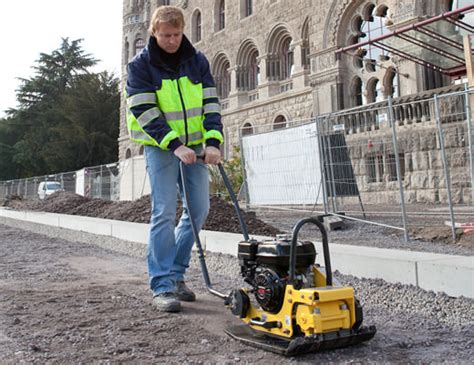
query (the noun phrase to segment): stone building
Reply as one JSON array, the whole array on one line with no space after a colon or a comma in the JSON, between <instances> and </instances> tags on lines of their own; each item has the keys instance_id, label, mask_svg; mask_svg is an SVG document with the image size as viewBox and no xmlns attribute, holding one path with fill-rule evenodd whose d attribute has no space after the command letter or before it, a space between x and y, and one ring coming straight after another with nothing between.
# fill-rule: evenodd
<instances>
[{"instance_id":1,"label":"stone building","mask_svg":"<svg viewBox=\"0 0 474 365\"><path fill-rule=\"evenodd\" d=\"M297 120L305 120L327 113L385 101L389 95L399 101L395 116L399 131L401 166L409 201L445 201L446 197L437 172L441 164L432 107L425 100L434 94L459 89L455 84L455 79L370 45L360 49L353 55L343 54L339 58L334 54L337 49L375 37L438 14L471 4L469 0L329 0L191 0L187 1L123 0L123 79L126 78L126 64L148 41L147 27L153 10L159 5L170 4L182 7L185 14L187 36L209 59L220 97L226 141L225 153L230 154L230 145L238 143L239 134L283 128ZM382 153L384 146L370 149L370 139L391 132L377 125L377 115L360 113L360 119L345 120L346 138L360 191L374 201L386 201L396 197L393 167L388 166L394 152ZM129 142L122 105L119 145L119 160L143 154L143 147ZM462 179L456 193L457 202L470 201L468 160L465 156L452 173ZM464 148L466 143L454 138L451 148ZM465 124L452 124L457 133L465 133ZM403 101L418 101L406 106Z\"/></svg>"}]
</instances>

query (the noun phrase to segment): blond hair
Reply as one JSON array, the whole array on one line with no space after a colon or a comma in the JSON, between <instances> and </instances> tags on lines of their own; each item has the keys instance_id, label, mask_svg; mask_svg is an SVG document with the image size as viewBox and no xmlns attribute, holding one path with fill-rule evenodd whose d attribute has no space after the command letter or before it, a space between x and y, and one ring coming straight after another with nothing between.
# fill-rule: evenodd
<instances>
[{"instance_id":1,"label":"blond hair","mask_svg":"<svg viewBox=\"0 0 474 365\"><path fill-rule=\"evenodd\" d=\"M149 28L149 32L153 35L159 28L160 23L166 23L170 24L175 27L183 29L185 25L184 17L183 13L181 9L175 6L161 6L156 8L152 16Z\"/></svg>"}]
</instances>

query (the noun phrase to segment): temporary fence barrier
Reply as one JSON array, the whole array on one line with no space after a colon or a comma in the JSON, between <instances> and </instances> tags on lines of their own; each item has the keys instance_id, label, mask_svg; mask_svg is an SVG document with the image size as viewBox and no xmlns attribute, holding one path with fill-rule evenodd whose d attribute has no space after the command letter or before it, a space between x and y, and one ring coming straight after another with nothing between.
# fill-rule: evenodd
<instances>
[{"instance_id":1,"label":"temporary fence barrier","mask_svg":"<svg viewBox=\"0 0 474 365\"><path fill-rule=\"evenodd\" d=\"M266 166L275 173L272 177L264 168L256 168L256 163L245 161L245 182L248 193L248 204L254 207L299 204L310 204L308 200L295 202L287 197L298 196L303 182L306 186L321 187L322 205L318 207L321 212L376 224L403 231L407 240L410 225L414 225L430 205L433 213L449 217L452 227L457 223L456 215L465 220L474 219L473 202L473 158L472 105L474 90L467 89L413 100L405 98L391 99L360 107L317 116L310 124L316 126L316 142L309 148L292 148L295 125L307 124L307 121L292 121L283 129L272 130L272 126L262 126L251 135L242 134L241 143L244 159L259 159L259 166ZM305 161L309 156L320 160L311 166L320 166L322 179L315 175L309 183L300 176L310 176L308 163L299 164L295 161ZM438 219L426 219L426 224L438 225L445 223ZM310 195L315 206L321 202L314 195ZM283 178L286 170L290 171L291 178ZM266 196L276 191L273 200ZM296 162L289 165L288 158ZM265 150L273 153L256 153ZM452 229L454 241L456 232Z\"/></svg>"}]
</instances>

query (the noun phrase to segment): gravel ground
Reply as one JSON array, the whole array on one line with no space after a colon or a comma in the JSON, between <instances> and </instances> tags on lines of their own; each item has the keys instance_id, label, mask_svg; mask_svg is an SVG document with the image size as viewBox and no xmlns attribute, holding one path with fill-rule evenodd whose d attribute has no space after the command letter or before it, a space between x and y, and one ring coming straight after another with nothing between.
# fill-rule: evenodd
<instances>
[{"instance_id":1,"label":"gravel ground","mask_svg":"<svg viewBox=\"0 0 474 365\"><path fill-rule=\"evenodd\" d=\"M187 278L189 284L198 294L198 302L184 304L183 312L176 314L164 314L153 311L147 286L144 246L111 238L0 218L0 288L0 363L7 363L183 363L192 364L215 363L223 364L246 363L258 364L279 363L311 364L316 362L331 363L471 363L474 355L474 301L466 298L454 298L399 284L389 284L381 280L368 280L335 274L339 282L353 286L364 308L364 321L366 325L375 324L378 330L373 340L358 346L286 359L274 354L247 347L231 339L222 332L225 327L237 321L224 307L219 299L210 295L205 291L196 257L193 258ZM240 285L238 261L232 256L208 253L207 258L211 276L216 288L225 291Z\"/></svg>"}]
</instances>

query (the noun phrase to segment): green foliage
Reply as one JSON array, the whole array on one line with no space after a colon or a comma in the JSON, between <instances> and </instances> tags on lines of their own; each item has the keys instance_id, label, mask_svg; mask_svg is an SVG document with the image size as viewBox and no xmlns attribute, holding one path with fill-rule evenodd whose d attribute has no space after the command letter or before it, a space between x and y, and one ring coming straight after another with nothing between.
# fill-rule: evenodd
<instances>
[{"instance_id":1,"label":"green foliage","mask_svg":"<svg viewBox=\"0 0 474 365\"><path fill-rule=\"evenodd\" d=\"M97 61L83 51L80 46L81 40L74 40L70 42L68 38L64 38L59 49L55 50L50 54L41 53L37 65L32 68L36 70L35 76L30 79L20 79L21 85L17 93L17 99L20 105L20 110L24 110L28 109L35 112L53 107L57 101L57 97L63 95L71 86L77 76L83 74L88 73L87 69L95 65Z\"/></svg>"},{"instance_id":2,"label":"green foliage","mask_svg":"<svg viewBox=\"0 0 474 365\"><path fill-rule=\"evenodd\" d=\"M118 147L117 141L119 130L119 109L120 97L118 92L119 88L119 80L106 72L96 74L87 74L77 77L71 87L61 99L62 109L62 122L51 131L57 136L56 144L50 147L62 152L62 155L54 153L44 157L49 166L55 166L68 165L61 168L61 172L115 161L117 157Z\"/></svg>"},{"instance_id":3,"label":"green foliage","mask_svg":"<svg viewBox=\"0 0 474 365\"><path fill-rule=\"evenodd\" d=\"M12 118L7 118L3 119L0 119L0 180L4 180L9 179L10 176L17 176L16 165L12 163L15 153L14 143L18 138L22 131L17 129L12 126Z\"/></svg>"},{"instance_id":4,"label":"green foliage","mask_svg":"<svg viewBox=\"0 0 474 365\"><path fill-rule=\"evenodd\" d=\"M75 170L87 166L96 165L115 161L117 156L117 141L119 130L119 107L120 101L119 80L107 72L91 73L88 69L96 64L97 60L84 53L80 45L81 40L70 41L66 38L62 40L61 47L50 54L42 53L34 68L36 72L31 79L21 79L21 85L17 91L18 109L9 109L7 119L0 119L0 156L1 180Z\"/></svg>"},{"instance_id":5,"label":"green foliage","mask_svg":"<svg viewBox=\"0 0 474 365\"><path fill-rule=\"evenodd\" d=\"M241 161L240 149L239 146L234 146L231 158L223 162L223 166L226 173L232 186L232 189L237 196L243 183L243 169ZM211 194L223 197L227 200L230 200L229 194L218 169L216 166L211 166L210 169L211 178L210 189Z\"/></svg>"}]
</instances>

